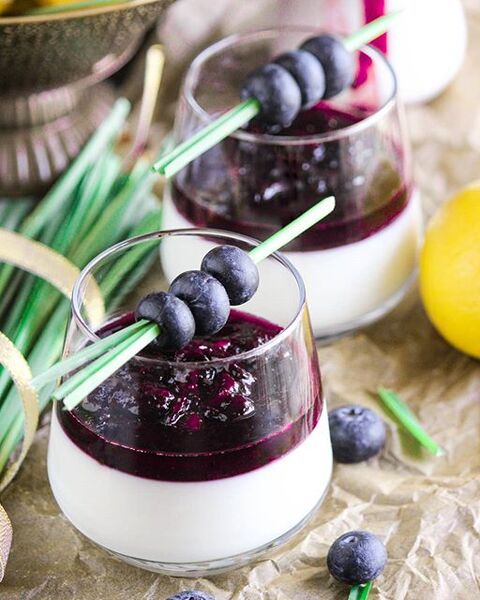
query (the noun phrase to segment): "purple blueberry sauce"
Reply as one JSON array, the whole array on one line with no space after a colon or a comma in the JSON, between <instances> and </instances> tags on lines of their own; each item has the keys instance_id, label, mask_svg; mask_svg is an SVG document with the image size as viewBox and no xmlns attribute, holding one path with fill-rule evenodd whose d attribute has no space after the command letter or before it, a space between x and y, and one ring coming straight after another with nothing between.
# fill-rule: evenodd
<instances>
[{"instance_id":1,"label":"purple blueberry sauce","mask_svg":"<svg viewBox=\"0 0 480 600\"><path fill-rule=\"evenodd\" d=\"M322 198L334 193L337 203L335 212L292 242L286 250L306 251L336 247L361 240L377 232L396 218L408 204L409 186L401 172L402 158L401 151L374 127L368 127L344 137L322 143L312 141L292 146L256 143L231 137L203 155L178 174L171 188L172 200L178 211L192 224L230 230L263 240L299 215ZM310 110L302 112L292 125L277 134L285 136L305 136L333 131L354 125L372 114L373 110L366 106L349 107L348 112L334 108L323 102ZM249 130L254 133L260 133L260 126L253 122Z\"/></svg>"},{"instance_id":2,"label":"purple blueberry sauce","mask_svg":"<svg viewBox=\"0 0 480 600\"><path fill-rule=\"evenodd\" d=\"M65 411L59 402L56 406L56 413L63 430L77 446L100 463L130 474L152 479L174 481L198 481L224 478L254 470L279 458L304 440L316 425L322 410L322 397L316 353L308 357L299 348L304 346L288 336L263 354L263 358L245 356L244 353L269 341L281 332L281 328L263 319L233 309L225 328L213 336L196 338L184 349L171 355L161 354L152 344L141 358L132 359L92 393L72 412ZM133 318L130 312L104 326L100 333L107 335L132 322ZM238 355L238 360L217 361ZM311 377L305 378L305 368ZM306 387L304 379L311 379Z\"/></svg>"}]
</instances>

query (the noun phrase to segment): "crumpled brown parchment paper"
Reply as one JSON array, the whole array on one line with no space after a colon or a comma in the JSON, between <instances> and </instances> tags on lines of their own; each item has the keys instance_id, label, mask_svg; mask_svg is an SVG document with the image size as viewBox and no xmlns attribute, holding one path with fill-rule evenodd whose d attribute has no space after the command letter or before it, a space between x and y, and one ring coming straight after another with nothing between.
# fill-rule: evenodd
<instances>
[{"instance_id":1,"label":"crumpled brown parchment paper","mask_svg":"<svg viewBox=\"0 0 480 600\"><path fill-rule=\"evenodd\" d=\"M0 600L163 600L181 589L198 588L213 594L217 600L347 600L347 588L331 580L324 561L330 544L338 535L352 528L365 528L378 534L388 546L388 566L374 587L371 600L468 600L480 597L480 365L449 347L435 332L427 320L415 290L394 313L376 325L319 350L330 406L356 401L382 411L372 391L380 384L395 389L410 405L433 436L447 451L446 459L431 458L412 443L385 414L390 430L387 446L381 457L361 466L336 466L330 492L318 515L302 535L268 559L229 574L195 581L158 576L117 562L78 534L60 513L49 489L45 464L48 428L42 428L18 477L1 498L14 526L14 541L6 577L0 589ZM477 0L466 1L469 18L470 44L468 57L460 76L447 92L430 105L408 109L416 181L421 189L426 217L457 188L480 176L480 6Z\"/></svg>"}]
</instances>

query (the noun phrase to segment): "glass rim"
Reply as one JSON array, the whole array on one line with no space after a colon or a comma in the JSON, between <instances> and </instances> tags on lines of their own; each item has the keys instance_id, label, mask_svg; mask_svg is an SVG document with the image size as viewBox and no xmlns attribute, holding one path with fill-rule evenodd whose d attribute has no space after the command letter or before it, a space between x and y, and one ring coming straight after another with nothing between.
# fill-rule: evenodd
<instances>
[{"instance_id":1,"label":"glass rim","mask_svg":"<svg viewBox=\"0 0 480 600\"><path fill-rule=\"evenodd\" d=\"M250 133L239 130L235 131L230 137L241 140L260 144L279 145L301 145L307 143L321 143L335 141L356 134L373 125L391 111L397 102L398 94L398 83L393 67L384 54L372 45L365 45L358 52L365 54L374 61L383 63L390 75L392 82L392 90L382 105L369 115L357 122L334 131L297 136L263 134L259 133ZM249 32L230 35L212 44L199 53L192 62L186 74L182 87L181 94L194 113L206 124L213 121L212 115L207 112L197 101L193 91L195 83L199 80L200 69L207 60L216 54L242 41L254 40L262 37L267 38L273 34L281 32L303 32L307 34L319 33L318 28L303 26L284 26L275 28L268 28Z\"/></svg>"},{"instance_id":2,"label":"glass rim","mask_svg":"<svg viewBox=\"0 0 480 600\"><path fill-rule=\"evenodd\" d=\"M186 228L182 229L160 230L126 239L104 250L91 260L81 271L73 287L71 299L71 311L73 319L79 329L86 338L94 342L101 339L83 317L81 309L83 302L83 286L88 284L88 277L94 278L93 270L115 254L126 250L138 244L164 238L182 236L197 236L214 237L243 242L253 247L258 246L261 242L254 238L233 232L210 228ZM134 359L165 366L188 368L196 368L207 365L222 365L237 361L250 359L269 351L289 336L303 317L303 312L307 306L305 285L299 272L290 261L281 253L277 251L268 256L282 265L293 277L297 286L298 294L298 304L293 316L285 327L270 340L249 350L231 356L204 361L179 361L135 355ZM108 317L104 323L109 323Z\"/></svg>"}]
</instances>

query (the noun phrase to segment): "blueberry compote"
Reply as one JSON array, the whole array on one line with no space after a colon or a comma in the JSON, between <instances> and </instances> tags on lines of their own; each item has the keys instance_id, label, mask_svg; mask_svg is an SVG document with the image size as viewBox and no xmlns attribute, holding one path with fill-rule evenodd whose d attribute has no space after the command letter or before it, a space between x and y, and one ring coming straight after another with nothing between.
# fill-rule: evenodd
<instances>
[{"instance_id":1,"label":"blueberry compote","mask_svg":"<svg viewBox=\"0 0 480 600\"><path fill-rule=\"evenodd\" d=\"M226 326L213 336L194 339L186 348L171 355L162 354L151 344L141 358L134 358L101 385L70 413L57 404L57 415L63 429L76 445L99 462L122 471L147 478L174 481L199 481L223 478L251 471L279 458L304 440L317 424L322 408L322 400L317 359L300 356L302 346L293 339L279 340L263 360L247 352L271 341L283 329L265 320L239 311L232 311ZM132 314L126 314L104 326L100 333L107 335L132 322ZM309 389L305 391L305 379L310 380ZM308 369L310 377L306 378L303 368Z\"/></svg>"},{"instance_id":2,"label":"blueberry compote","mask_svg":"<svg viewBox=\"0 0 480 600\"><path fill-rule=\"evenodd\" d=\"M333 214L292 242L286 249L302 251L332 248L361 240L375 233L393 221L407 205L410 190L403 171L401 150L389 136L376 127L355 127L375 112L367 106L357 105L342 109L323 102L312 109L302 112L290 127L270 136L262 142L231 137L200 157L178 175L171 188L172 199L178 211L190 222L198 226L210 226L245 234L263 240L327 195L335 194L337 206ZM308 136L343 130L345 135L309 141ZM299 142L291 144L276 143L278 136L295 136ZM261 125L254 122L249 126L249 133L262 133Z\"/></svg>"}]
</instances>

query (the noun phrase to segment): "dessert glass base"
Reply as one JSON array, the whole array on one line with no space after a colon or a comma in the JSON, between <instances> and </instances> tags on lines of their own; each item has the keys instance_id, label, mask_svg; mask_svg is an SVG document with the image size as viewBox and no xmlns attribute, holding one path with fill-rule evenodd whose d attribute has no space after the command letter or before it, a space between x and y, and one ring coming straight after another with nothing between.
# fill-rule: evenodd
<instances>
[{"instance_id":1,"label":"dessert glass base","mask_svg":"<svg viewBox=\"0 0 480 600\"><path fill-rule=\"evenodd\" d=\"M312 511L289 531L275 540L256 549L242 554L218 560L184 564L155 562L130 557L104 548L112 556L130 565L163 575L177 577L189 577L193 578L210 576L227 572L243 567L259 559L265 560L271 552L290 541L297 535L301 534L317 513L324 501L327 490Z\"/></svg>"}]
</instances>

